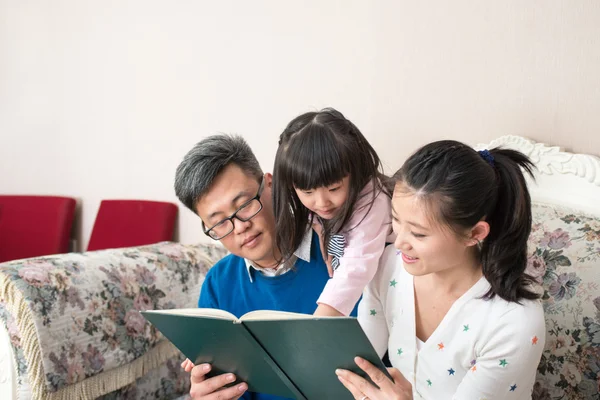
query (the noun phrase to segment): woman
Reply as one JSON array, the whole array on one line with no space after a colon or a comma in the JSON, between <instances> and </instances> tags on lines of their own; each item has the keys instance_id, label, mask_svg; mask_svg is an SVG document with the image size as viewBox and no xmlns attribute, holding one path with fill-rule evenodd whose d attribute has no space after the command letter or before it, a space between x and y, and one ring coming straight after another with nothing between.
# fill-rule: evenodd
<instances>
[{"instance_id":1,"label":"woman","mask_svg":"<svg viewBox=\"0 0 600 400\"><path fill-rule=\"evenodd\" d=\"M340 380L357 399L520 399L531 398L531 392L544 345L545 329L543 310L531 278L525 274L527 242L531 227L530 199L522 169L531 175L532 162L520 152L504 149L477 152L466 145L455 141L440 141L426 145L411 156L394 176L396 184L392 200L393 228L397 235L395 247L386 249L376 276L366 289L359 307L359 321L381 357L388 350L390 356L392 381L364 360L357 359L357 364L370 375L376 386L347 370L336 371Z\"/></svg>"}]
</instances>

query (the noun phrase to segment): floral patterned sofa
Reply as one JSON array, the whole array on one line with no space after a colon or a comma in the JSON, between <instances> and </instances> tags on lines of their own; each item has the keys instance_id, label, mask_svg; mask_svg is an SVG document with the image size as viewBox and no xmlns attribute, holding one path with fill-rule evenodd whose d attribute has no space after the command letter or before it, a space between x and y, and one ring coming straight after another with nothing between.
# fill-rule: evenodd
<instances>
[{"instance_id":1,"label":"floral patterned sofa","mask_svg":"<svg viewBox=\"0 0 600 400\"><path fill-rule=\"evenodd\" d=\"M173 399L189 392L189 376L180 368L181 354L148 324L138 310L196 307L201 284L208 269L226 253L220 246L207 245L187 246L169 241L148 246L69 254L20 260L0 264L0 399Z\"/></svg>"},{"instance_id":2,"label":"floral patterned sofa","mask_svg":"<svg viewBox=\"0 0 600 400\"><path fill-rule=\"evenodd\" d=\"M506 136L485 145L477 145L478 149L501 145L519 150L530 156L537 167L536 181L529 184L533 202L533 224L529 242L529 272L541 283L544 290L543 301L546 318L546 329L545 346L532 396L533 400L578 399L600 399L600 159L589 155L573 154L516 136Z\"/></svg>"}]
</instances>

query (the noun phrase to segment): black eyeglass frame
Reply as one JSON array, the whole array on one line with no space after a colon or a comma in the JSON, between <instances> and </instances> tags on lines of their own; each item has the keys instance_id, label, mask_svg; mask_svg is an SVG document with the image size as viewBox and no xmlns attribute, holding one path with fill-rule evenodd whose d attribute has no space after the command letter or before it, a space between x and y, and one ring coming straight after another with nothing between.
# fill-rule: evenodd
<instances>
[{"instance_id":1,"label":"black eyeglass frame","mask_svg":"<svg viewBox=\"0 0 600 400\"><path fill-rule=\"evenodd\" d=\"M260 199L264 188L264 177L263 177L256 195L252 198L245 202L232 214L228 217L221 220L209 228L207 229L203 221L202 220L202 224L203 232L213 240L220 240L226 237L231 234L235 228L235 225L233 219L238 219L239 221L246 222L250 220L256 216L263 209L263 205ZM240 218L237 214L255 200L259 202L260 207L256 213L251 216L247 218ZM211 236L210 232L217 226L224 223L226 221L231 221L231 230L227 233L219 237L215 237Z\"/></svg>"}]
</instances>

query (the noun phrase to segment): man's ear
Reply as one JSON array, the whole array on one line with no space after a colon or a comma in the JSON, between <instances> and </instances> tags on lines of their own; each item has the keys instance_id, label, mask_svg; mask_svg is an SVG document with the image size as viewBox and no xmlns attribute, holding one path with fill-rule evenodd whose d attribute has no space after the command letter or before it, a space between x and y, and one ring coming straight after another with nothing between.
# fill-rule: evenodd
<instances>
[{"instance_id":1,"label":"man's ear","mask_svg":"<svg viewBox=\"0 0 600 400\"><path fill-rule=\"evenodd\" d=\"M477 223L471 228L468 241L468 245L472 246L482 242L489 234L490 230L489 224L486 221L482 220Z\"/></svg>"},{"instance_id":2,"label":"man's ear","mask_svg":"<svg viewBox=\"0 0 600 400\"><path fill-rule=\"evenodd\" d=\"M271 189L272 187L273 175L270 173L265 173L264 176L264 182L265 186Z\"/></svg>"}]
</instances>

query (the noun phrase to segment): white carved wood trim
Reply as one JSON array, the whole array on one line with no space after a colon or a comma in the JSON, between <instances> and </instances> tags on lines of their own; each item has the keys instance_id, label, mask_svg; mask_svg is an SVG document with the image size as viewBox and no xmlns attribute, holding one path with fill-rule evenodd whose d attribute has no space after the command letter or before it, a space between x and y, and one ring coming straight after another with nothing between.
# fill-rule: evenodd
<instances>
[{"instance_id":1,"label":"white carved wood trim","mask_svg":"<svg viewBox=\"0 0 600 400\"><path fill-rule=\"evenodd\" d=\"M592 155L572 153L564 151L559 147L536 142L520 136L507 135L496 139L487 144L479 144L473 147L478 150L489 149L500 146L520 151L529 157L537 168L535 182L528 179L529 187L533 201L565 206L600 216L600 158Z\"/></svg>"},{"instance_id":2,"label":"white carved wood trim","mask_svg":"<svg viewBox=\"0 0 600 400\"><path fill-rule=\"evenodd\" d=\"M540 173L547 174L572 174L585 179L589 182L594 184L600 187L600 158L590 155L565 152L558 146L549 146L543 143L538 143L526 138L519 136L507 135L494 140L487 145L477 144L476 149L491 148L501 146L518 150L529 156L536 165Z\"/></svg>"}]
</instances>

